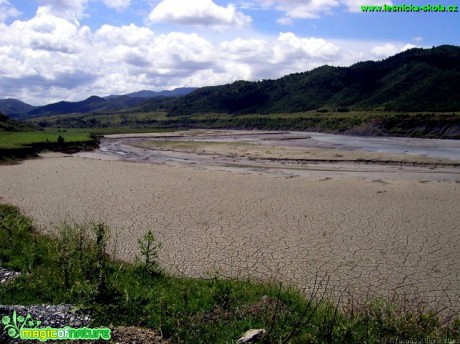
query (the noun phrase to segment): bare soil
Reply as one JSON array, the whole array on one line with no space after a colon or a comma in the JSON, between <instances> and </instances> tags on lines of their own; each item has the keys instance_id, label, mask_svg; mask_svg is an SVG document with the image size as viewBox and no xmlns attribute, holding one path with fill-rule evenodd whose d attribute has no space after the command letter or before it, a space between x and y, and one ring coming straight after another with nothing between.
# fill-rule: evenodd
<instances>
[{"instance_id":1,"label":"bare soil","mask_svg":"<svg viewBox=\"0 0 460 344\"><path fill-rule=\"evenodd\" d=\"M204 153L177 152L168 147L168 152L181 154L177 161L157 150L151 150L150 141L145 141L146 149L118 142L120 151L131 152L124 155L101 151L85 157L46 154L43 159L26 161L20 165L0 166L0 193L2 201L17 205L36 221L41 231L50 232L64 220L80 222L104 221L112 227L111 251L120 258L132 261L137 253L137 240L151 228L162 244L160 256L162 266L174 273L190 276L218 276L275 280L294 285L309 292L316 276L330 278L328 289L332 298L341 296L344 304L358 304L371 297L383 296L397 301L409 308L431 307L449 316L460 314L460 197L459 168L451 160L417 157L413 159L427 164L412 165L344 162L285 166L281 161L257 160L235 157L234 165L221 164L229 158L221 143L207 146ZM282 159L281 147L251 147L258 142L242 142L240 149L246 149L253 155L255 149L270 149ZM402 158L385 154L384 160L397 160ZM362 154L342 149L345 154ZM135 146L144 145L143 141L136 141ZM451 166L435 164L448 162Z\"/></svg>"}]
</instances>

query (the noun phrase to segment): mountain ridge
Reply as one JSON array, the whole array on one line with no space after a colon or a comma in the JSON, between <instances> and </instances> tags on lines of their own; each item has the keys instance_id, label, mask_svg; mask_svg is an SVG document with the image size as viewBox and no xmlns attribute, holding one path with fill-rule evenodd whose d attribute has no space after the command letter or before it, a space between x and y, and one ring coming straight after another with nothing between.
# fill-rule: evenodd
<instances>
[{"instance_id":1,"label":"mountain ridge","mask_svg":"<svg viewBox=\"0 0 460 344\"><path fill-rule=\"evenodd\" d=\"M414 48L380 61L369 61L359 62L349 67L334 67L325 65L306 72L290 74L276 80L250 81L237 81L227 85L203 87L177 100L168 111L168 116L186 116L199 113L226 113L233 114L256 113L287 113L317 110L343 109L344 111L353 110L420 111L460 111L460 47L445 45L429 49Z\"/></svg>"},{"instance_id":2,"label":"mountain ridge","mask_svg":"<svg viewBox=\"0 0 460 344\"><path fill-rule=\"evenodd\" d=\"M116 111L136 106L151 98L171 98L184 96L197 88L187 88L177 88L173 90L153 91L144 90L123 95L113 95L105 97L101 97L94 95L86 99L77 102L61 101L41 106L33 106L16 99L11 98L0 100L0 111L12 118L24 119L64 114L99 112L107 112Z\"/></svg>"},{"instance_id":3,"label":"mountain ridge","mask_svg":"<svg viewBox=\"0 0 460 344\"><path fill-rule=\"evenodd\" d=\"M12 118L16 118L35 109L36 107L21 101L17 99L11 98L7 98L5 99L0 99L0 112L5 114Z\"/></svg>"},{"instance_id":4,"label":"mountain ridge","mask_svg":"<svg viewBox=\"0 0 460 344\"><path fill-rule=\"evenodd\" d=\"M143 98L166 97L173 97L182 96L187 94L197 89L198 88L187 87L184 87L180 88L176 88L172 90L153 91L147 90L143 90L126 94L122 96L127 96L133 98ZM118 97L121 95L109 95L111 96L103 97L104 98L111 98Z\"/></svg>"}]
</instances>

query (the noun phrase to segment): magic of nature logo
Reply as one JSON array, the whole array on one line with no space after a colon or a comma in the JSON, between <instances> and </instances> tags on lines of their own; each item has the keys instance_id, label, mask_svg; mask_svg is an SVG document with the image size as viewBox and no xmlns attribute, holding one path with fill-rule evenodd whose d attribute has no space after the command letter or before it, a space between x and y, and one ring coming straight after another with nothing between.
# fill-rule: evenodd
<instances>
[{"instance_id":1,"label":"magic of nature logo","mask_svg":"<svg viewBox=\"0 0 460 344\"><path fill-rule=\"evenodd\" d=\"M37 340L44 342L51 340L96 340L100 339L107 340L111 339L111 330L108 328L89 328L85 327L81 328L73 328L68 326L61 328L40 327L42 321L35 320L29 313L26 316L18 315L15 310L11 316L3 316L1 322L4 328L3 329L12 339L31 340Z\"/></svg>"}]
</instances>

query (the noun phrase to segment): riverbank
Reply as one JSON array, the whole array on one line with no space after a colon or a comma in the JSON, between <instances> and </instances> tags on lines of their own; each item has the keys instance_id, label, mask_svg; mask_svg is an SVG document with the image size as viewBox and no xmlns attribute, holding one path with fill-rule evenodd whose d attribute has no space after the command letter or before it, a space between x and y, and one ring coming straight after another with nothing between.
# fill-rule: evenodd
<instances>
[{"instance_id":1,"label":"riverbank","mask_svg":"<svg viewBox=\"0 0 460 344\"><path fill-rule=\"evenodd\" d=\"M82 151L91 151L97 149L101 140L97 137L92 137L82 141L77 141L65 142L64 138L56 142L51 142L47 141L30 143L23 146L11 148L4 148L0 147L0 163L9 163L26 159L39 157L39 153L48 151L55 152L59 152L69 154L73 154Z\"/></svg>"}]
</instances>

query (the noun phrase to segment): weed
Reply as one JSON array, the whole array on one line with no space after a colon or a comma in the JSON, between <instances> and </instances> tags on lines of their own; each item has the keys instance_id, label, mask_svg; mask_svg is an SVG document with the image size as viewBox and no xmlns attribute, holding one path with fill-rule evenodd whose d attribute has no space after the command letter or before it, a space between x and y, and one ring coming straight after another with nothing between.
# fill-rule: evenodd
<instances>
[{"instance_id":1,"label":"weed","mask_svg":"<svg viewBox=\"0 0 460 344\"><path fill-rule=\"evenodd\" d=\"M160 272L158 261L158 252L161 247L161 244L157 242L156 238L150 229L143 237L143 238L138 240L138 245L141 257L137 256L136 259L141 270L148 274L155 275Z\"/></svg>"}]
</instances>

